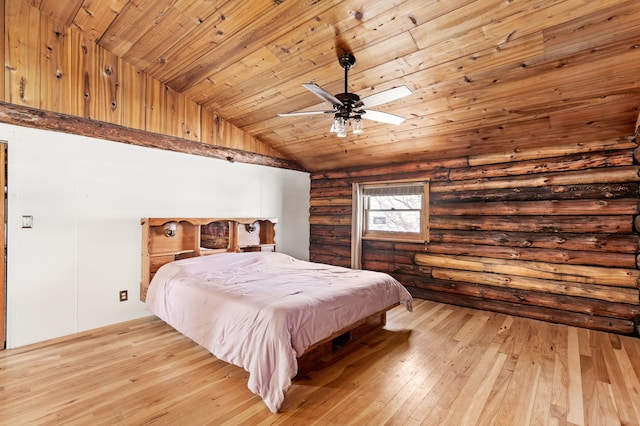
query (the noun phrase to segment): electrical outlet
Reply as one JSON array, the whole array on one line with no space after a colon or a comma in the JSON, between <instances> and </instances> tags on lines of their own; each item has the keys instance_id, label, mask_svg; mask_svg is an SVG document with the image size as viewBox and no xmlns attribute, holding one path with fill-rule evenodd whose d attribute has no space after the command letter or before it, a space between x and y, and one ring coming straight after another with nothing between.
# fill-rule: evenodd
<instances>
[{"instance_id":1,"label":"electrical outlet","mask_svg":"<svg viewBox=\"0 0 640 426\"><path fill-rule=\"evenodd\" d=\"M121 290L119 293L119 298L120 302L123 302L128 300L128 291L126 290Z\"/></svg>"}]
</instances>

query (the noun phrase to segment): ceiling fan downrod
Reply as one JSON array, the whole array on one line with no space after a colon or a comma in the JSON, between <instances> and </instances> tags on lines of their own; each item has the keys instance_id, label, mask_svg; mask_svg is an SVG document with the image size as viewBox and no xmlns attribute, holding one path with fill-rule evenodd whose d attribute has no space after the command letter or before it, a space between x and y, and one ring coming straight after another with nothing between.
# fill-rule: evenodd
<instances>
[{"instance_id":1,"label":"ceiling fan downrod","mask_svg":"<svg viewBox=\"0 0 640 426\"><path fill-rule=\"evenodd\" d=\"M354 65L356 61L355 56L349 53L345 53L339 56L339 62L344 71L344 92L336 95L336 98L342 102L342 105L334 105L334 108L338 111L336 115L346 119L352 118L351 115L356 104L360 99L358 95L353 93L349 93L348 88L348 72Z\"/></svg>"},{"instance_id":2,"label":"ceiling fan downrod","mask_svg":"<svg viewBox=\"0 0 640 426\"><path fill-rule=\"evenodd\" d=\"M344 53L339 58L339 62L345 71L345 75L344 92L348 94L348 71L352 68L356 61L355 56L349 53Z\"/></svg>"}]
</instances>

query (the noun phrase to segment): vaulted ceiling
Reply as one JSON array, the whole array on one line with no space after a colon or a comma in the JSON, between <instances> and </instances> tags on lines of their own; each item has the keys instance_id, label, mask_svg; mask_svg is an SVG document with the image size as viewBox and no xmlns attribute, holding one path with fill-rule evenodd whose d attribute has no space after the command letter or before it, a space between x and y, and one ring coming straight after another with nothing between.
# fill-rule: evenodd
<instances>
[{"instance_id":1,"label":"vaulted ceiling","mask_svg":"<svg viewBox=\"0 0 640 426\"><path fill-rule=\"evenodd\" d=\"M312 172L420 160L426 161L552 145L632 136L640 103L640 10L637 0L366 0L243 0L31 0L41 11L82 32L89 39L293 159ZM330 131L332 114L279 118L278 113L332 108L301 85L312 81L333 94L344 92L344 72L336 58L346 51L354 54L357 62L349 72L349 91L364 97L398 86L407 86L414 94L374 107L378 110L407 118L400 126L366 120L364 134L339 138Z\"/></svg>"}]
</instances>

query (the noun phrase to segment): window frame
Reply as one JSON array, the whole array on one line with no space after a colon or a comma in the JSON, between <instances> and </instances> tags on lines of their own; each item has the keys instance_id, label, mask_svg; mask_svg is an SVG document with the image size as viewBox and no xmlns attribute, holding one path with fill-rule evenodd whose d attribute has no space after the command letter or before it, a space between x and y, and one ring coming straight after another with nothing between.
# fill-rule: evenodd
<instances>
[{"instance_id":1,"label":"window frame","mask_svg":"<svg viewBox=\"0 0 640 426\"><path fill-rule=\"evenodd\" d=\"M358 204L360 209L360 223L358 227L358 235L364 240L399 241L425 243L429 242L429 180L419 179L421 180L404 180L360 183L358 193L359 200ZM417 232L405 232L391 231L367 230L368 218L370 214L366 197L369 197L365 193L368 188L385 188L386 191L390 191L388 195L393 195L392 189L395 187L400 188L404 188L409 186L421 186L422 190L421 205L419 210L420 224L420 230ZM416 209L407 209L415 211Z\"/></svg>"}]
</instances>

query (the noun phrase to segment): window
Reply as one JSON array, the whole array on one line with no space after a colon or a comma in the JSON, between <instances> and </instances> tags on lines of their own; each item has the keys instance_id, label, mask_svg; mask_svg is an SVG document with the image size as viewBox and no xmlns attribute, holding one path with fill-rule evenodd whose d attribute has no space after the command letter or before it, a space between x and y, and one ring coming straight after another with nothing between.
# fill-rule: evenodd
<instances>
[{"instance_id":1,"label":"window","mask_svg":"<svg viewBox=\"0 0 640 426\"><path fill-rule=\"evenodd\" d=\"M361 213L359 231L363 238L379 239L408 240L426 242L428 238L428 182L423 181L413 182L398 182L359 184L356 196L360 199Z\"/></svg>"},{"instance_id":2,"label":"window","mask_svg":"<svg viewBox=\"0 0 640 426\"><path fill-rule=\"evenodd\" d=\"M352 267L356 269L360 268L361 244L361 239L371 239L395 241L408 241L424 243L428 241L428 209L429 181L396 181L394 182L362 183L355 183L353 187L353 194Z\"/></svg>"}]
</instances>

